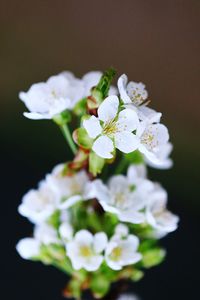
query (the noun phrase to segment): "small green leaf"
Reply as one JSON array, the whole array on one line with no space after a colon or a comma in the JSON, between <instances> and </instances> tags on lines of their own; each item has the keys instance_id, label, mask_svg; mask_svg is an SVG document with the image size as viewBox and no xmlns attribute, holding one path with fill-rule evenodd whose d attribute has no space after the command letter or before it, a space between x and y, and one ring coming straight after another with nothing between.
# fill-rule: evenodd
<instances>
[{"instance_id":1,"label":"small green leaf","mask_svg":"<svg viewBox=\"0 0 200 300\"><path fill-rule=\"evenodd\" d=\"M97 174L100 174L104 166L105 162L105 160L97 155L95 152L91 152L89 155L89 172L93 174L93 176L97 176Z\"/></svg>"},{"instance_id":2,"label":"small green leaf","mask_svg":"<svg viewBox=\"0 0 200 300\"><path fill-rule=\"evenodd\" d=\"M93 144L93 139L91 139L88 135L86 130L84 130L86 129L82 127L77 129L73 132L73 138L74 140L77 144L85 149L91 149L91 148Z\"/></svg>"}]
</instances>

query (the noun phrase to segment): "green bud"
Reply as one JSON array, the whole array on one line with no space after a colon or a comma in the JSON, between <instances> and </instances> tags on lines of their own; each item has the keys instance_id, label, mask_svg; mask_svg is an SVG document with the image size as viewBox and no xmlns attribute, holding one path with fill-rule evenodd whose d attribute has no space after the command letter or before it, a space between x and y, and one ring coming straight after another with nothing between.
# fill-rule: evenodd
<instances>
[{"instance_id":1,"label":"green bud","mask_svg":"<svg viewBox=\"0 0 200 300\"><path fill-rule=\"evenodd\" d=\"M76 143L80 146L85 149L91 149L91 148L93 144L93 139L91 139L88 135L86 130L84 129L86 128L81 127L77 129L73 132L73 138Z\"/></svg>"},{"instance_id":2,"label":"green bud","mask_svg":"<svg viewBox=\"0 0 200 300\"><path fill-rule=\"evenodd\" d=\"M80 100L75 106L73 110L74 114L78 116L82 116L82 115L86 114L87 106L87 98L84 98Z\"/></svg>"},{"instance_id":3,"label":"green bud","mask_svg":"<svg viewBox=\"0 0 200 300\"><path fill-rule=\"evenodd\" d=\"M143 253L142 265L146 268L149 268L157 265L161 263L164 259L166 255L166 251L164 249L158 248L153 248L155 249L150 249L147 251Z\"/></svg>"},{"instance_id":4,"label":"green bud","mask_svg":"<svg viewBox=\"0 0 200 300\"><path fill-rule=\"evenodd\" d=\"M108 292L110 285L110 283L106 277L102 274L98 274L98 275L92 277L92 278L91 282L90 287L95 297L100 299L101 298Z\"/></svg>"},{"instance_id":5,"label":"green bud","mask_svg":"<svg viewBox=\"0 0 200 300\"><path fill-rule=\"evenodd\" d=\"M97 176L97 174L100 174L104 166L105 162L105 160L97 155L96 153L92 151L89 155L89 172L93 174L93 176Z\"/></svg>"}]
</instances>

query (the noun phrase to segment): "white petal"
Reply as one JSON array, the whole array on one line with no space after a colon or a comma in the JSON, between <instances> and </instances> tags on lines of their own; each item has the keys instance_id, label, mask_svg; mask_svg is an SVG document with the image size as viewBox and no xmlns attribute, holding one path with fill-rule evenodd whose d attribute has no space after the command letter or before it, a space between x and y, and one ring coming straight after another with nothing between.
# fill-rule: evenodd
<instances>
[{"instance_id":1,"label":"white petal","mask_svg":"<svg viewBox=\"0 0 200 300\"><path fill-rule=\"evenodd\" d=\"M138 108L138 114L141 121L148 121L150 123L159 123L162 116L162 113L158 112L157 112L154 110L150 108L143 105L139 107Z\"/></svg>"},{"instance_id":2,"label":"white petal","mask_svg":"<svg viewBox=\"0 0 200 300\"><path fill-rule=\"evenodd\" d=\"M93 241L93 236L88 230L84 230L84 229L76 233L75 237L75 241L79 243L80 244L87 245L91 245Z\"/></svg>"},{"instance_id":3,"label":"white petal","mask_svg":"<svg viewBox=\"0 0 200 300\"><path fill-rule=\"evenodd\" d=\"M97 155L103 158L109 159L113 157L112 153L114 150L114 146L112 140L106 136L100 136L94 143L92 148L94 152L96 152Z\"/></svg>"},{"instance_id":4,"label":"white petal","mask_svg":"<svg viewBox=\"0 0 200 300\"><path fill-rule=\"evenodd\" d=\"M140 224L144 222L145 221L145 217L144 213L135 211L127 210L128 211L124 211L120 212L119 216L119 220L123 222L129 222L133 224Z\"/></svg>"},{"instance_id":5,"label":"white petal","mask_svg":"<svg viewBox=\"0 0 200 300\"><path fill-rule=\"evenodd\" d=\"M86 97L90 95L91 93L91 89L97 85L102 75L102 72L98 71L93 71L86 73L82 78L82 79L84 83L85 89L84 96Z\"/></svg>"},{"instance_id":6,"label":"white petal","mask_svg":"<svg viewBox=\"0 0 200 300\"><path fill-rule=\"evenodd\" d=\"M83 199L82 198L80 195L75 195L70 197L65 201L63 202L57 207L62 210L65 209L66 209L72 206Z\"/></svg>"},{"instance_id":7,"label":"white petal","mask_svg":"<svg viewBox=\"0 0 200 300\"><path fill-rule=\"evenodd\" d=\"M90 138L96 138L100 133L101 135L102 129L102 128L99 121L95 116L92 116L88 119L83 121L83 126L86 130Z\"/></svg>"},{"instance_id":8,"label":"white petal","mask_svg":"<svg viewBox=\"0 0 200 300\"><path fill-rule=\"evenodd\" d=\"M94 251L97 253L101 253L105 248L107 244L108 239L107 238L106 234L104 232L100 232L96 234L95 233L94 240Z\"/></svg>"},{"instance_id":9,"label":"white petal","mask_svg":"<svg viewBox=\"0 0 200 300\"><path fill-rule=\"evenodd\" d=\"M139 125L139 121L137 113L133 110L129 109L124 109L119 113L118 120L116 123L116 125L119 131L129 131L131 132L137 129Z\"/></svg>"},{"instance_id":10,"label":"white petal","mask_svg":"<svg viewBox=\"0 0 200 300\"><path fill-rule=\"evenodd\" d=\"M116 117L118 110L119 104L119 100L117 96L113 95L114 96L108 96L101 104L98 109L98 115L99 119L103 121L104 122L108 122L112 120Z\"/></svg>"},{"instance_id":11,"label":"white petal","mask_svg":"<svg viewBox=\"0 0 200 300\"><path fill-rule=\"evenodd\" d=\"M84 268L88 271L91 272L93 272L99 269L100 266L103 261L103 256L101 255L96 255L98 256L94 256L90 258L91 259L85 261L83 267Z\"/></svg>"},{"instance_id":12,"label":"white petal","mask_svg":"<svg viewBox=\"0 0 200 300\"><path fill-rule=\"evenodd\" d=\"M21 239L16 246L16 249L20 256L25 259L30 259L39 255L40 249L40 242L33 238L23 238L25 239Z\"/></svg>"},{"instance_id":13,"label":"white petal","mask_svg":"<svg viewBox=\"0 0 200 300\"><path fill-rule=\"evenodd\" d=\"M50 119L52 118L52 115L48 114L43 114L37 113L31 112L33 113L24 112L23 114L26 118L34 120Z\"/></svg>"},{"instance_id":14,"label":"white petal","mask_svg":"<svg viewBox=\"0 0 200 300\"><path fill-rule=\"evenodd\" d=\"M73 229L71 225L67 222L63 222L60 226L59 229L59 233L61 237L63 240L67 240L67 241L71 239L73 234Z\"/></svg>"},{"instance_id":15,"label":"white petal","mask_svg":"<svg viewBox=\"0 0 200 300\"><path fill-rule=\"evenodd\" d=\"M137 180L145 179L147 176L147 170L145 165L144 164L141 164L137 165L133 165L129 166L127 173L128 180L129 184L135 184L139 181Z\"/></svg>"},{"instance_id":16,"label":"white petal","mask_svg":"<svg viewBox=\"0 0 200 300\"><path fill-rule=\"evenodd\" d=\"M116 148L117 148L121 151L125 153L129 153L132 152L138 148L139 144L139 139L137 136L130 132L126 131L122 132L120 132L115 134L114 139L115 137L115 142Z\"/></svg>"},{"instance_id":17,"label":"white petal","mask_svg":"<svg viewBox=\"0 0 200 300\"><path fill-rule=\"evenodd\" d=\"M127 103L131 103L131 100L127 93L126 88L128 80L127 76L124 74L120 76L118 80L118 87L120 95L120 97L123 101L123 102L127 104Z\"/></svg>"},{"instance_id":18,"label":"white petal","mask_svg":"<svg viewBox=\"0 0 200 300\"><path fill-rule=\"evenodd\" d=\"M127 226L123 224L118 224L115 229L115 234L120 236L121 237L126 237L128 234L129 230Z\"/></svg>"}]
</instances>

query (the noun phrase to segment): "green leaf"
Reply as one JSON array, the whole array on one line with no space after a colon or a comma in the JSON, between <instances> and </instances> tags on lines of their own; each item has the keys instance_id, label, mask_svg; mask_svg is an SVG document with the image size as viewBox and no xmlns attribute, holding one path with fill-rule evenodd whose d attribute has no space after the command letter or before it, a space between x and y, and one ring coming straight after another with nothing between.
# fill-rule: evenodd
<instances>
[{"instance_id":1,"label":"green leaf","mask_svg":"<svg viewBox=\"0 0 200 300\"><path fill-rule=\"evenodd\" d=\"M104 166L105 162L105 160L97 155L95 152L91 152L89 155L89 172L93 174L93 176L97 176L97 174L100 174Z\"/></svg>"},{"instance_id":2,"label":"green leaf","mask_svg":"<svg viewBox=\"0 0 200 300\"><path fill-rule=\"evenodd\" d=\"M136 150L130 153L126 154L125 155L126 158L130 163L135 164L142 164L144 162L143 155L137 150Z\"/></svg>"},{"instance_id":3,"label":"green leaf","mask_svg":"<svg viewBox=\"0 0 200 300\"><path fill-rule=\"evenodd\" d=\"M82 127L77 129L73 132L73 138L74 140L77 144L85 149L91 149L91 148L93 144L93 139L91 139L88 135L86 130L84 130L86 129Z\"/></svg>"}]
</instances>

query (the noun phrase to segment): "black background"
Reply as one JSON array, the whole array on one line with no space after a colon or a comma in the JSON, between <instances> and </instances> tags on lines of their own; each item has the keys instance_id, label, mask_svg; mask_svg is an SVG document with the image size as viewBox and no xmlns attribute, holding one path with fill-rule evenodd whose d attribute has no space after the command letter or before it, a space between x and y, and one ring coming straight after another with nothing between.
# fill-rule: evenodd
<instances>
[{"instance_id":1,"label":"black background","mask_svg":"<svg viewBox=\"0 0 200 300\"><path fill-rule=\"evenodd\" d=\"M40 264L22 260L15 251L15 245L19 239L31 234L32 226L27 220L18 215L17 208L24 193L29 189L36 186L37 182L58 163L72 158L60 133L54 125L45 121L34 122L23 118L22 113L25 109L18 99L18 91L27 89L32 83L43 80L65 69L73 70L78 77L93 69L103 70L112 65L117 68L119 74L126 72L132 80L145 82L150 93L153 107L163 112L165 124L169 127L174 148L173 157L175 164L174 168L168 171L160 171L150 170L151 179L161 181L169 192L169 208L180 216L181 221L178 230L161 241L168 251L167 259L162 265L147 271L143 280L131 287L143 300L170 299L199 299L199 219L200 215L199 182L200 152L199 129L199 51L199 36L200 4L198 0L182 1L130 1L18 1L1 1L0 14L0 35L1 41L0 54L1 76L1 121L0 125L1 151L1 284L2 299L61 299L61 291L68 279L55 269Z\"/></svg>"}]
</instances>

